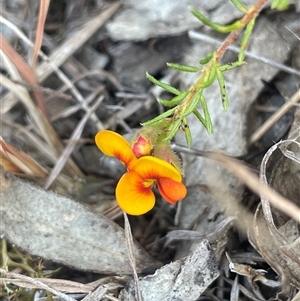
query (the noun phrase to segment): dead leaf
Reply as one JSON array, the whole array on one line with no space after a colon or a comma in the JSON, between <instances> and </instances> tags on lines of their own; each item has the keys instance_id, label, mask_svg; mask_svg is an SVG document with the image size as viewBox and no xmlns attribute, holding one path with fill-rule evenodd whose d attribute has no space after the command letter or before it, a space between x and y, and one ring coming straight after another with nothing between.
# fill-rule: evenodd
<instances>
[{"instance_id":1,"label":"dead leaf","mask_svg":"<svg viewBox=\"0 0 300 301\"><path fill-rule=\"evenodd\" d=\"M270 205L269 199L265 196L261 198L262 205L257 208L253 224L253 232L249 232L249 240L256 249L277 273L282 279L283 285L283 293L288 295L290 288L290 284L300 289L300 254L299 250L300 236L299 224L300 216L296 219L292 219L286 214ZM277 165L271 181L271 185L284 196L289 198L294 204L299 206L300 202L299 195L299 164L297 160L290 160L294 156L286 157L282 156ZM299 107L295 114L295 118L287 141L290 145L289 149L290 155L294 152L295 158L299 157L299 141L300 111ZM269 149L267 159L264 158L261 173L264 180L266 181L266 175L265 166L272 153ZM280 144L284 144L286 142L281 140ZM298 134L294 138L295 130ZM289 142L294 139L294 143Z\"/></svg>"},{"instance_id":2,"label":"dead leaf","mask_svg":"<svg viewBox=\"0 0 300 301\"><path fill-rule=\"evenodd\" d=\"M228 217L222 214L222 210L218 203L214 200L212 196L204 191L201 191L201 187L194 186L189 188L188 194L177 213L178 225L180 229L191 229L195 230L194 236L191 231L184 234L185 241L178 250L175 258L180 258L189 254L190 250L195 248L199 241L204 238L208 239L218 262L219 262L232 232L232 228L235 218L230 216ZM173 236L171 240L171 232L169 232L166 242L177 239L180 240L179 235ZM225 193L221 195L227 200L229 199L225 197ZM197 198L198 202L194 202Z\"/></svg>"},{"instance_id":3,"label":"dead leaf","mask_svg":"<svg viewBox=\"0 0 300 301\"><path fill-rule=\"evenodd\" d=\"M116 224L103 216L92 212L82 205L75 201L50 191L46 191L29 183L11 176L7 177L1 176L2 187L0 197L1 201L0 214L2 218L0 227L8 239L14 244L31 254L69 266L74 267L75 269L91 271L106 274L132 274L132 269L129 263L128 254L125 239L124 230ZM144 268L159 264L134 242L133 253L135 257L137 272L141 272Z\"/></svg>"},{"instance_id":4,"label":"dead leaf","mask_svg":"<svg viewBox=\"0 0 300 301\"><path fill-rule=\"evenodd\" d=\"M143 301L162 300L192 301L196 300L209 284L219 276L218 265L213 252L208 241L204 239L198 245L191 255L164 266L153 274L140 279L139 284ZM125 301L135 301L135 281L131 280L124 290L122 290L118 299Z\"/></svg>"}]
</instances>

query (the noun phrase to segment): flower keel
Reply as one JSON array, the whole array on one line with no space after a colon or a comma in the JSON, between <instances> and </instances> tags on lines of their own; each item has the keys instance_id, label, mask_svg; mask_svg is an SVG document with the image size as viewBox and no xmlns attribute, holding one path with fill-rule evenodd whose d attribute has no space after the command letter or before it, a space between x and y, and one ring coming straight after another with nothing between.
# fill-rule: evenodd
<instances>
[{"instance_id":1,"label":"flower keel","mask_svg":"<svg viewBox=\"0 0 300 301\"><path fill-rule=\"evenodd\" d=\"M171 204L175 204L177 202L181 200L186 196L187 192L186 188L181 182L177 182L167 178L162 178L157 181L157 186L160 193L165 200Z\"/></svg>"}]
</instances>

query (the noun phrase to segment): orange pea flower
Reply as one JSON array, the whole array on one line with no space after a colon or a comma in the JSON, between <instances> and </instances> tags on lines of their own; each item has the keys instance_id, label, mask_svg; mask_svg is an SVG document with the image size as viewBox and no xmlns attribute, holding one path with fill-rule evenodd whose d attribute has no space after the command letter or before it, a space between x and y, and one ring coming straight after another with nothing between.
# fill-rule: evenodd
<instances>
[{"instance_id":1,"label":"orange pea flower","mask_svg":"<svg viewBox=\"0 0 300 301\"><path fill-rule=\"evenodd\" d=\"M126 166L128 171L122 176L117 185L116 190L116 199L121 209L127 213L133 215L141 215L151 210L155 204L155 197L152 188L156 185L163 198L169 203L174 204L185 197L187 192L186 188L182 183L182 177L179 171L169 163L161 159L151 156L136 157L131 148L129 143L120 135L112 131L104 130L97 133L95 137L96 144L103 153L109 156L114 156Z\"/></svg>"}]
</instances>

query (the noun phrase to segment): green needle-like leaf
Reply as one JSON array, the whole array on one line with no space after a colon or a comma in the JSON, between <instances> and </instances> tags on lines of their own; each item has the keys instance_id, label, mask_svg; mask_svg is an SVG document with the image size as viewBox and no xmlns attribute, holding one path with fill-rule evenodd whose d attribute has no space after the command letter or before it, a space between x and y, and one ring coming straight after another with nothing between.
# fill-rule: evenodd
<instances>
[{"instance_id":1,"label":"green needle-like leaf","mask_svg":"<svg viewBox=\"0 0 300 301\"><path fill-rule=\"evenodd\" d=\"M242 62L237 61L235 62L233 62L226 64L223 65L218 67L218 69L222 72L231 70L242 65L246 64L246 61L240 61Z\"/></svg>"},{"instance_id":2,"label":"green needle-like leaf","mask_svg":"<svg viewBox=\"0 0 300 301\"><path fill-rule=\"evenodd\" d=\"M193 111L194 114L202 124L205 128L207 128L205 119L204 119L199 111L195 108Z\"/></svg>"},{"instance_id":3,"label":"green needle-like leaf","mask_svg":"<svg viewBox=\"0 0 300 301\"><path fill-rule=\"evenodd\" d=\"M184 129L186 140L186 142L188 147L191 147L192 143L192 137L190 129L188 125L187 120L185 117L183 120Z\"/></svg>"},{"instance_id":4,"label":"green needle-like leaf","mask_svg":"<svg viewBox=\"0 0 300 301\"><path fill-rule=\"evenodd\" d=\"M288 8L289 4L289 0L273 0L271 6L272 9L276 9L280 11L285 10Z\"/></svg>"},{"instance_id":5,"label":"green needle-like leaf","mask_svg":"<svg viewBox=\"0 0 300 301\"><path fill-rule=\"evenodd\" d=\"M179 104L190 92L189 90L182 92L181 94L171 99L172 100L167 100L159 99L159 102L164 106L174 106Z\"/></svg>"},{"instance_id":6,"label":"green needle-like leaf","mask_svg":"<svg viewBox=\"0 0 300 301\"><path fill-rule=\"evenodd\" d=\"M235 30L239 29L243 27L243 25L239 20L229 25L225 26L224 26L214 23L207 18L203 15L196 9L195 8L191 8L191 11L195 17L199 19L201 22L219 32L224 33L228 33Z\"/></svg>"},{"instance_id":7,"label":"green needle-like leaf","mask_svg":"<svg viewBox=\"0 0 300 301\"><path fill-rule=\"evenodd\" d=\"M156 79L148 73L146 73L147 78L155 85L174 95L170 100L160 99L159 102L166 107L173 107L162 114L142 124L142 126L150 126L161 131L161 140L170 141L175 135L181 127L185 131L186 143L190 148L192 141L192 136L187 121L187 116L193 113L200 122L206 129L209 134L213 134L213 127L207 103L203 93L204 90L212 85L217 77L222 99L222 105L226 112L229 108L229 97L225 85L224 72L240 66L246 63L244 60L245 52L247 46L254 27L256 15L252 15L259 8L254 5L249 9L243 4L242 0L230 0L234 5L238 9L244 14L252 19L243 18L225 26L213 22L207 18L195 8L190 8L193 15L206 25L221 33L229 33L238 30L244 29L244 34L242 40L237 62L228 63L220 66L220 61L224 52L232 41L229 43L224 42L223 47L200 60L200 64L206 66L198 67L167 62L168 67L179 71L188 72L201 72L200 77L188 90L182 92L169 84L160 81ZM286 7L288 0L272 0L272 8L277 8ZM202 110L198 111L196 106L201 104ZM230 37L235 40L237 36ZM239 35L239 31L235 34Z\"/></svg>"},{"instance_id":8,"label":"green needle-like leaf","mask_svg":"<svg viewBox=\"0 0 300 301\"><path fill-rule=\"evenodd\" d=\"M239 10L245 14L247 13L247 7L239 0L231 0L231 1Z\"/></svg>"},{"instance_id":9,"label":"green needle-like leaf","mask_svg":"<svg viewBox=\"0 0 300 301\"><path fill-rule=\"evenodd\" d=\"M238 55L238 61L240 62L244 61L244 54L251 35L255 24L256 18L252 18L246 27L246 29L245 29L241 44L240 51Z\"/></svg>"},{"instance_id":10,"label":"green needle-like leaf","mask_svg":"<svg viewBox=\"0 0 300 301\"><path fill-rule=\"evenodd\" d=\"M181 124L181 120L179 119L175 121L172 124L171 130L170 131L167 136L164 140L167 141L169 141L175 136L179 129Z\"/></svg>"},{"instance_id":11,"label":"green needle-like leaf","mask_svg":"<svg viewBox=\"0 0 300 301\"><path fill-rule=\"evenodd\" d=\"M196 107L199 101L203 91L203 89L199 89L192 100L187 109L182 111L180 115L180 118L181 120L185 117L192 113L193 111Z\"/></svg>"},{"instance_id":12,"label":"green needle-like leaf","mask_svg":"<svg viewBox=\"0 0 300 301\"><path fill-rule=\"evenodd\" d=\"M215 54L216 53L211 53L213 54L210 54L204 58L202 59L201 59L199 63L203 65L208 63L212 59Z\"/></svg>"},{"instance_id":13,"label":"green needle-like leaf","mask_svg":"<svg viewBox=\"0 0 300 301\"><path fill-rule=\"evenodd\" d=\"M222 99L222 103L223 107L227 112L229 108L229 100L227 92L225 85L225 81L222 73L218 68L217 71L217 77L221 93Z\"/></svg>"},{"instance_id":14,"label":"green needle-like leaf","mask_svg":"<svg viewBox=\"0 0 300 301\"><path fill-rule=\"evenodd\" d=\"M177 95L183 93L174 87L160 81L156 79L147 72L146 73L146 77L154 84L160 87L168 92L172 94Z\"/></svg>"},{"instance_id":15,"label":"green needle-like leaf","mask_svg":"<svg viewBox=\"0 0 300 301\"><path fill-rule=\"evenodd\" d=\"M207 76L205 76L205 77L201 86L201 87L205 88L211 86L213 83L216 77L216 75L217 65L215 61L212 64L212 66Z\"/></svg>"},{"instance_id":16,"label":"green needle-like leaf","mask_svg":"<svg viewBox=\"0 0 300 301\"><path fill-rule=\"evenodd\" d=\"M162 120L163 119L170 116L171 115L172 115L177 108L178 107L175 107L171 109L150 120L146 122L140 124L143 126L145 126L150 125Z\"/></svg>"},{"instance_id":17,"label":"green needle-like leaf","mask_svg":"<svg viewBox=\"0 0 300 301\"><path fill-rule=\"evenodd\" d=\"M172 63L166 63L168 67L173 69L185 72L198 72L199 70L199 68L197 67L185 65L183 65Z\"/></svg>"},{"instance_id":18,"label":"green needle-like leaf","mask_svg":"<svg viewBox=\"0 0 300 301\"><path fill-rule=\"evenodd\" d=\"M203 110L206 126L205 126L207 130L208 133L211 134L213 133L213 128L212 124L211 119L208 108L207 103L203 95L201 95L200 100Z\"/></svg>"}]
</instances>

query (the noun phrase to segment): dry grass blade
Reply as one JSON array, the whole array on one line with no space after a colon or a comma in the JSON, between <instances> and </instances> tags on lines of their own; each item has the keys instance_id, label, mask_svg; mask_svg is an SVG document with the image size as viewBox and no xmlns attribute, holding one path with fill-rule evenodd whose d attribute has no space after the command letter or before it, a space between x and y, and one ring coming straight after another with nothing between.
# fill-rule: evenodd
<instances>
[{"instance_id":1,"label":"dry grass blade","mask_svg":"<svg viewBox=\"0 0 300 301\"><path fill-rule=\"evenodd\" d=\"M38 281L45 284L58 291L62 291L68 293L87 293L91 292L94 288L93 286L80 283L72 281L62 279L40 278L33 278L33 280ZM4 278L0 278L0 280L15 284L16 285L20 287L28 288L32 288L39 289L40 287L34 283L28 281L24 279Z\"/></svg>"},{"instance_id":2,"label":"dry grass blade","mask_svg":"<svg viewBox=\"0 0 300 301\"><path fill-rule=\"evenodd\" d=\"M87 105L90 103L99 95L102 94L105 89L106 88L102 85L101 85L97 88L93 91L93 92L86 96L86 97L83 103L78 104L71 106L70 106L62 111L52 115L51 120L52 122L60 118L66 118L75 113L83 108L83 104L85 104L86 108L85 110L88 111L89 106ZM104 126L103 126L101 121L99 119L99 122L96 122L96 128L99 130L104 129ZM59 89L58 93L62 94L64 89ZM73 87L76 89L75 85ZM80 95L82 99L84 98ZM66 88L68 87L63 87Z\"/></svg>"},{"instance_id":3,"label":"dry grass blade","mask_svg":"<svg viewBox=\"0 0 300 301\"><path fill-rule=\"evenodd\" d=\"M124 212L123 211L124 220L125 228L124 226L126 242L130 264L132 268L135 282L135 293L137 301L142 301L141 293L139 283L138 274L137 276L136 265L133 250L133 241L130 224L126 213Z\"/></svg>"},{"instance_id":4,"label":"dry grass blade","mask_svg":"<svg viewBox=\"0 0 300 301\"><path fill-rule=\"evenodd\" d=\"M34 49L32 61L32 67L34 68L42 43L43 35L44 31L44 27L50 2L50 0L40 0L40 6L38 23L37 27L35 44Z\"/></svg>"},{"instance_id":5,"label":"dry grass blade","mask_svg":"<svg viewBox=\"0 0 300 301\"><path fill-rule=\"evenodd\" d=\"M24 153L18 150L8 143L4 141L0 135L0 160L1 158L0 164L3 165L4 169L9 172L24 174L41 178L46 178L47 172L34 160Z\"/></svg>"},{"instance_id":6,"label":"dry grass blade","mask_svg":"<svg viewBox=\"0 0 300 301\"><path fill-rule=\"evenodd\" d=\"M16 84L7 78L0 74L1 83L8 89L14 93L16 97L20 99L30 115L31 115L35 127L39 130L41 135L49 145L53 147L55 143L48 139L49 133L45 128L41 119L41 114L40 116L39 111L35 106L33 101L30 97L29 93L22 87Z\"/></svg>"},{"instance_id":7,"label":"dry grass blade","mask_svg":"<svg viewBox=\"0 0 300 301\"><path fill-rule=\"evenodd\" d=\"M264 196L262 194L261 199L262 207L265 219L267 223L268 227L271 232L276 238L277 240L283 244L287 244L287 243L283 235L280 234L275 225L272 214L270 203L268 199ZM263 183L267 185L268 184L267 180L266 173L267 164L271 156L281 143L284 143L284 141L281 142L274 145L268 150L264 156L261 164L260 173L260 178ZM299 216L299 221L300 219L300 214Z\"/></svg>"},{"instance_id":8,"label":"dry grass blade","mask_svg":"<svg viewBox=\"0 0 300 301\"><path fill-rule=\"evenodd\" d=\"M50 55L49 59L55 66L60 66L83 45L117 10L120 6L119 2L112 5L106 10L99 15L92 18L77 32L69 39L67 40L60 46ZM37 69L37 74L40 80L42 81L48 77L52 72L51 68L49 71L49 63L44 61Z\"/></svg>"},{"instance_id":9,"label":"dry grass blade","mask_svg":"<svg viewBox=\"0 0 300 301\"><path fill-rule=\"evenodd\" d=\"M254 143L260 139L273 125L297 103L300 101L300 90L298 90L290 99L289 101L288 101L263 124L253 133L249 140L250 145Z\"/></svg>"},{"instance_id":10,"label":"dry grass blade","mask_svg":"<svg viewBox=\"0 0 300 301\"><path fill-rule=\"evenodd\" d=\"M56 162L56 157L52 150L47 146L46 142L41 139L40 136L35 133L31 132L28 128L23 126L20 124L14 122L2 115L2 119L3 125L6 125L10 127L11 131L13 131L16 139L19 139L19 141L26 141L26 143L38 151L46 161L48 161L53 164Z\"/></svg>"},{"instance_id":11,"label":"dry grass blade","mask_svg":"<svg viewBox=\"0 0 300 301\"><path fill-rule=\"evenodd\" d=\"M298 147L300 150L300 141L299 143L296 139L300 136L300 132L299 130L300 128L296 129L296 131L294 139L291 135L290 139L282 141L284 142L279 144L281 145L279 146L279 147L283 155L291 160L297 162L299 165L300 163L300 153L298 153L288 150L288 146L292 143L294 143L299 146Z\"/></svg>"},{"instance_id":12,"label":"dry grass blade","mask_svg":"<svg viewBox=\"0 0 300 301\"><path fill-rule=\"evenodd\" d=\"M58 76L68 87L78 102L82 104L82 108L88 113L89 109L83 97L69 79L58 68L91 37L118 9L122 5L118 2L112 5L107 9L88 21L84 26L69 39L67 40L61 45L48 57L40 51L39 53L44 60L44 61L41 65L37 67L36 72L40 82L44 80L54 71ZM26 43L32 46L31 41L13 24L12 24L2 16L0 16L0 22L7 26ZM8 94L3 99L3 107L1 107L2 113L8 111L11 103L14 103L12 94ZM90 117L95 124L98 130L104 129L103 125L94 112Z\"/></svg>"},{"instance_id":13,"label":"dry grass blade","mask_svg":"<svg viewBox=\"0 0 300 301\"><path fill-rule=\"evenodd\" d=\"M258 177L248 169L248 168L238 161L225 155L218 153L210 153L208 157L221 163L222 164L242 181L253 191L259 195L263 198L268 199L271 204L278 209L293 219L300 224L300 208L292 202L284 197L264 183L262 183Z\"/></svg>"},{"instance_id":14,"label":"dry grass blade","mask_svg":"<svg viewBox=\"0 0 300 301\"><path fill-rule=\"evenodd\" d=\"M48 178L45 183L44 188L48 189L58 175L61 171L69 158L76 145L77 141L80 137L82 133L84 127L90 116L97 108L103 100L105 96L101 96L96 102L90 110L82 119L77 126L74 131L67 146L62 153L60 157L57 161L55 166L52 170Z\"/></svg>"},{"instance_id":15,"label":"dry grass blade","mask_svg":"<svg viewBox=\"0 0 300 301\"><path fill-rule=\"evenodd\" d=\"M18 85L14 83L7 78L0 74L0 80L3 85L8 89L14 93L16 97L17 97L22 101L28 112L31 116L37 129L39 130L41 135L45 140L52 151L55 155L57 157L63 149L62 145L57 135L52 127L43 115L39 113L39 110L35 106L29 96L28 92ZM70 159L67 164L66 168L68 173L73 176L76 175L80 177L84 177L82 173L72 160Z\"/></svg>"},{"instance_id":16,"label":"dry grass blade","mask_svg":"<svg viewBox=\"0 0 300 301\"><path fill-rule=\"evenodd\" d=\"M38 82L34 72L22 58L6 40L2 35L1 33L0 35L0 47L13 64L14 64L20 73L24 78L27 82L29 84L34 85L38 85ZM40 90L33 90L33 92L36 98L38 105L40 109L43 113L45 117L48 117L47 109L46 109L44 96Z\"/></svg>"},{"instance_id":17,"label":"dry grass blade","mask_svg":"<svg viewBox=\"0 0 300 301\"><path fill-rule=\"evenodd\" d=\"M0 272L10 278L12 278L22 280L32 284L33 285L41 289L47 290L48 291L59 297L61 300L68 301L77 301L67 295L56 290L44 283L40 281L30 277L12 272L9 272L1 268L0 267Z\"/></svg>"}]
</instances>

